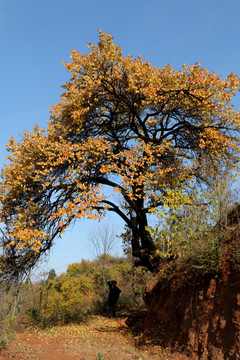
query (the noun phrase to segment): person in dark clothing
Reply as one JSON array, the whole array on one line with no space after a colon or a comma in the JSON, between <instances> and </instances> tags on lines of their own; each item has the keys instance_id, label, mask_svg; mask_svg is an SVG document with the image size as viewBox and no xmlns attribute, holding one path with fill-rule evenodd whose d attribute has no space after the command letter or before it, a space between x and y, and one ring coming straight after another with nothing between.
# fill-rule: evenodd
<instances>
[{"instance_id":1,"label":"person in dark clothing","mask_svg":"<svg viewBox=\"0 0 240 360\"><path fill-rule=\"evenodd\" d=\"M119 298L121 291L117 286L117 282L113 280L114 281L108 281L107 283L109 287L109 292L107 304L108 306L108 316L116 317L116 304Z\"/></svg>"}]
</instances>

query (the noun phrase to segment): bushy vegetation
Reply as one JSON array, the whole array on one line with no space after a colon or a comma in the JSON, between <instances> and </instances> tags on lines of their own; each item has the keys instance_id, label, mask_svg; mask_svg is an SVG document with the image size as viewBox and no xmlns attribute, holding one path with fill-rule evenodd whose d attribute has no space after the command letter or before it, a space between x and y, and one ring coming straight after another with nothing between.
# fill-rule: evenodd
<instances>
[{"instance_id":1,"label":"bushy vegetation","mask_svg":"<svg viewBox=\"0 0 240 360\"><path fill-rule=\"evenodd\" d=\"M118 304L118 308L123 312L128 308L134 308L144 306L143 295L147 283L150 277L149 271L141 267L137 268L132 266L132 261L129 257L123 258L113 257L107 254L103 269L101 259L91 261L83 260L79 263L74 263L68 266L67 271L59 276L52 276L54 273L52 269L41 282L32 284L28 279L21 287L20 292L21 320L27 324L38 324L45 327L46 326L70 323L83 321L93 314L100 314L105 315L106 311L105 307L108 293L107 281L114 279L122 291Z\"/></svg>"}]
</instances>

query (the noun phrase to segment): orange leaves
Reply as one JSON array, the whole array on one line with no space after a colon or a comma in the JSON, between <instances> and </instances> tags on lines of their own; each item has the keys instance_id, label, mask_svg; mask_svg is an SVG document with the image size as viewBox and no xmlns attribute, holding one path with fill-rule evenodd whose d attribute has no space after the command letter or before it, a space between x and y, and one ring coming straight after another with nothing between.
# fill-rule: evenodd
<instances>
[{"instance_id":1,"label":"orange leaves","mask_svg":"<svg viewBox=\"0 0 240 360\"><path fill-rule=\"evenodd\" d=\"M221 166L228 162L229 166L234 168L238 159L240 123L240 114L231 104L232 97L240 87L240 79L234 74L229 75L225 80L197 64L190 66L183 65L183 70L174 70L169 64L160 69L143 60L140 56L134 59L130 56L123 57L120 45L114 44L112 36L99 31L99 44L89 44L89 52L83 55L73 50L71 54L72 61L64 65L71 74L70 80L63 86L64 92L59 103L53 106L47 131L35 127L32 133L25 132L22 140L18 141L12 138L8 142L9 161L2 174L2 181L0 186L1 220L13 230L13 237L19 245L29 244L35 252L40 247L37 241L42 241L47 249L50 241L62 231L76 218L101 218L106 210L114 211L122 217L132 231L142 227L142 218L147 225L147 214L154 209L158 210L161 206L163 197L171 191L175 191L188 184L188 180L194 177L204 181L208 179L209 169L217 167L221 173ZM142 244L149 244L152 234L149 230L149 239L144 238L145 233L141 234ZM136 239L140 236L137 230Z\"/></svg>"},{"instance_id":2,"label":"orange leaves","mask_svg":"<svg viewBox=\"0 0 240 360\"><path fill-rule=\"evenodd\" d=\"M14 228L9 235L9 239L14 239L8 243L7 247L15 245L17 250L23 248L23 252L25 248L27 249L31 249L38 253L42 247L42 243L41 239L45 239L48 235L43 233L43 231L40 231L36 229L26 228L22 229L19 225L21 224L17 224Z\"/></svg>"}]
</instances>

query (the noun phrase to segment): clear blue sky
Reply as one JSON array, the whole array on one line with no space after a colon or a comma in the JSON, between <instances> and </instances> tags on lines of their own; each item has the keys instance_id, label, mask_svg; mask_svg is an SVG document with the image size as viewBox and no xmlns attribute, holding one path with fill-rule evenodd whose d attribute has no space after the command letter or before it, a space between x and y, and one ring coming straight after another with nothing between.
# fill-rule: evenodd
<instances>
[{"instance_id":1,"label":"clear blue sky","mask_svg":"<svg viewBox=\"0 0 240 360\"><path fill-rule=\"evenodd\" d=\"M1 120L0 143L0 165L3 165L6 154L5 145L10 136L22 135L23 130L31 130L36 123L41 127L47 126L51 104L58 102L62 91L60 87L68 79L68 75L61 61L68 61L71 49L75 49L83 53L87 51L86 42L97 43L99 29L112 34L116 43L120 44L125 55L132 54L133 56L142 55L144 59L159 67L169 62L175 68L181 68L182 63L191 64L198 62L219 74L226 75L232 72L240 74L240 24L239 20L240 8L240 0L167 0L123 0L119 1L109 0L0 0L0 44L1 54L0 61L1 83L0 105ZM51 253L49 262L43 269L55 268L58 273L65 271L68 264L79 261L83 258L91 258L87 243L88 229L97 225L89 221L81 221L74 229L70 229L63 238L57 241ZM118 222L117 218L112 219L108 217L107 222ZM235 103L239 107L240 101L238 96Z\"/></svg>"}]
</instances>

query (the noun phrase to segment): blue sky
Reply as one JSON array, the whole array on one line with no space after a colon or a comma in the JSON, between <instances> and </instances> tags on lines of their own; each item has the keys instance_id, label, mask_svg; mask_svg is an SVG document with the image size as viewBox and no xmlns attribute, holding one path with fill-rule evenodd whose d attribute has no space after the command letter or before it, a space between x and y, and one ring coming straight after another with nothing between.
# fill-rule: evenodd
<instances>
[{"instance_id":1,"label":"blue sky","mask_svg":"<svg viewBox=\"0 0 240 360\"><path fill-rule=\"evenodd\" d=\"M121 45L124 54L133 56L142 55L144 59L159 67L169 63L175 68L180 68L183 63L189 65L200 61L201 65L215 71L217 74L225 76L232 72L240 74L240 23L239 19L240 9L240 0L167 0L123 0L119 1L107 0L0 0L0 46L1 50L0 63L1 80L0 101L1 126L0 137L0 163L2 168L6 154L5 145L10 136L16 137L26 130L31 131L35 123L42 127L47 126L51 104L57 103L62 92L61 86L68 79L68 75L61 61L68 61L71 49L75 49L83 53L87 51L86 42L97 43L99 29L114 36L114 41ZM65 271L68 264L79 261L83 258L92 258L87 242L89 228L98 225L90 221L82 221L74 228L69 230L56 244L51 252L49 262L43 266L45 270L55 268L58 273ZM118 219L109 217L106 222L119 224ZM234 103L240 108L240 100L238 96ZM120 244L116 251L120 253Z\"/></svg>"}]
</instances>

